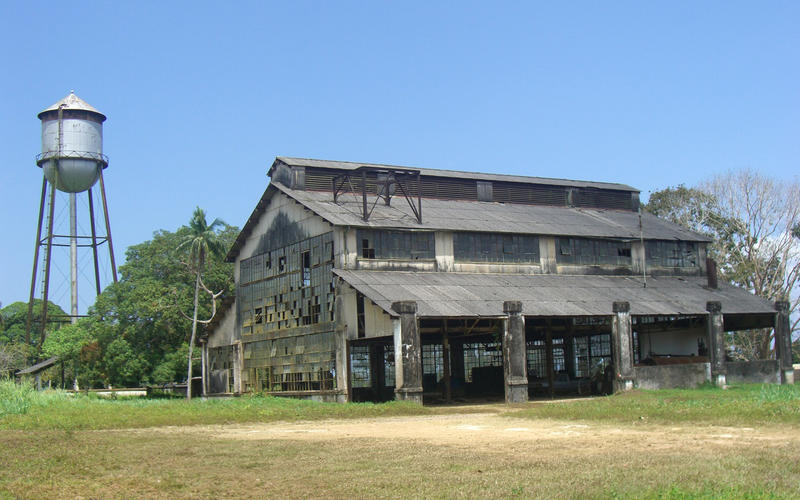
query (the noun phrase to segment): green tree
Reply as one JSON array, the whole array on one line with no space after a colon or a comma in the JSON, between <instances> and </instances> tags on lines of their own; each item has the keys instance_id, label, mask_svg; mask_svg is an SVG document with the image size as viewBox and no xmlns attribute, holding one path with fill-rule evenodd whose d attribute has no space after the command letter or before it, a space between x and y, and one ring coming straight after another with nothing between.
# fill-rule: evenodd
<instances>
[{"instance_id":1,"label":"green tree","mask_svg":"<svg viewBox=\"0 0 800 500\"><path fill-rule=\"evenodd\" d=\"M0 343L17 342L24 343L28 308L28 304L24 302L14 302L0 309ZM63 324L56 322L51 322L52 318L66 317L66 313L59 306L52 302L48 301L47 315L48 317L48 332L52 331L60 327ZM34 308L33 325L37 326L41 323L42 301L39 299L34 299ZM36 345L35 341L31 341L31 345Z\"/></svg>"},{"instance_id":2,"label":"green tree","mask_svg":"<svg viewBox=\"0 0 800 500\"><path fill-rule=\"evenodd\" d=\"M771 301L790 300L790 313L796 313L800 299L800 239L798 235L800 223L800 185L796 182L781 182L745 169L718 175L696 187L667 188L652 194L645 209L652 213L709 236L713 239L708 254L718 262L721 277L731 283L745 288ZM773 340L773 330L756 330L743 335L737 334L734 342L741 355L748 359L764 359L770 356ZM796 316L790 329L797 331L798 321Z\"/></svg>"},{"instance_id":3,"label":"green tree","mask_svg":"<svg viewBox=\"0 0 800 500\"><path fill-rule=\"evenodd\" d=\"M79 366L86 347L97 342L95 323L90 316L89 318L84 318L74 324L68 324L48 335L42 347L42 353L47 357L56 357L64 364L71 363L72 369L73 389L78 390L80 386L79 381ZM65 379L61 382L66 384Z\"/></svg>"},{"instance_id":4,"label":"green tree","mask_svg":"<svg viewBox=\"0 0 800 500\"><path fill-rule=\"evenodd\" d=\"M105 288L80 325L87 330L91 340L81 350L78 356L79 371L77 377L81 385L93 387L114 386L135 386L183 380L186 366L178 371L176 355L185 361L188 348L187 338L192 322L181 312L190 310L193 302L193 273L183 262L176 249L191 231L184 225L176 231L159 230L154 233L152 239L129 247L126 252L126 263L119 268L119 281ZM204 283L215 290L224 290L225 295L233 291L233 266L215 255L208 255L205 264ZM232 244L239 232L237 227L225 226L217 235L225 249ZM201 301L198 314L203 317L211 313L211 305Z\"/></svg>"},{"instance_id":5,"label":"green tree","mask_svg":"<svg viewBox=\"0 0 800 500\"><path fill-rule=\"evenodd\" d=\"M205 286L202 280L202 275L205 269L206 259L209 255L221 256L224 251L218 233L225 223L216 218L210 225L206 220L206 214L201 208L197 207L194 212L189 225L189 231L175 250L188 250L188 260L187 265L194 274L195 278L191 337L189 341L187 385L186 395L187 399L191 399L192 393L191 389L192 371L192 356L196 335L198 322L209 323L216 313L216 300L223 291L215 293ZM212 312L208 320L198 320L199 293L201 288L211 296Z\"/></svg>"},{"instance_id":6,"label":"green tree","mask_svg":"<svg viewBox=\"0 0 800 500\"><path fill-rule=\"evenodd\" d=\"M9 377L16 371L26 366L28 357L30 353L30 348L23 343L14 342L8 343L0 343L0 380L4 378Z\"/></svg>"}]
</instances>

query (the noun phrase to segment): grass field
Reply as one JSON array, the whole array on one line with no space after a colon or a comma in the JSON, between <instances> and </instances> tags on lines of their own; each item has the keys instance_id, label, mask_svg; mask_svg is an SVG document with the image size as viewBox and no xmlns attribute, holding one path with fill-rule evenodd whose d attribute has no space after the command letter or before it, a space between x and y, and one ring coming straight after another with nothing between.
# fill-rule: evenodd
<instances>
[{"instance_id":1,"label":"grass field","mask_svg":"<svg viewBox=\"0 0 800 500\"><path fill-rule=\"evenodd\" d=\"M569 402L423 408L399 403L334 405L261 397L246 397L217 401L133 400L105 400L54 393L25 393L0 385L0 498L234 497L327 498L504 498L527 497L573 498L800 498L800 386L740 386L724 390L709 388L692 391L636 391L616 396Z\"/></svg>"}]
</instances>

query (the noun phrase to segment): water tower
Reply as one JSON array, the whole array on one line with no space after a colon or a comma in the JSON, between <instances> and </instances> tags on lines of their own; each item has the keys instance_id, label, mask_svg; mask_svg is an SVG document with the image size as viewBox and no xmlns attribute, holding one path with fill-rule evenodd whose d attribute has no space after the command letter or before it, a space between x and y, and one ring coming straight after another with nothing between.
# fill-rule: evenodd
<instances>
[{"instance_id":1,"label":"water tower","mask_svg":"<svg viewBox=\"0 0 800 500\"><path fill-rule=\"evenodd\" d=\"M69 247L69 266L70 310L68 317L73 324L78 318L79 251L91 250L94 267L94 280L97 295L101 290L99 259L99 246L107 244L113 280L116 282L116 271L102 170L108 167L108 159L103 153L103 122L107 119L104 115L71 92L68 96L42 111L38 116L42 125L42 151L36 158L37 166L43 170L43 178L26 328L26 341L30 344L30 334L34 324L33 304L37 281L37 269L41 251L43 252L41 290L42 305L41 320L38 326L40 348L44 341L47 322L47 309L54 247ZM67 193L69 198L69 232L62 231L54 232L57 199L56 191ZM104 234L98 232L95 221L95 205L92 189L98 181L104 228ZM78 195L87 192L88 205L82 206L83 217L79 219ZM79 230L79 220L85 223L88 218L88 229Z\"/></svg>"}]
</instances>

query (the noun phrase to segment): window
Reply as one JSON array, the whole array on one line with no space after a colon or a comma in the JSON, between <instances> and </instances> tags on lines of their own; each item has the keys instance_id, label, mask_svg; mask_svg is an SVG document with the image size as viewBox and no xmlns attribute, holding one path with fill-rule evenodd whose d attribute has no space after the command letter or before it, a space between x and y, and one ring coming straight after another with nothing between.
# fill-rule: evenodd
<instances>
[{"instance_id":1,"label":"window","mask_svg":"<svg viewBox=\"0 0 800 500\"><path fill-rule=\"evenodd\" d=\"M362 258L369 259L375 259L375 251L369 238L361 238L362 243L361 247L362 249L361 254Z\"/></svg>"},{"instance_id":2,"label":"window","mask_svg":"<svg viewBox=\"0 0 800 500\"><path fill-rule=\"evenodd\" d=\"M535 340L527 342L527 365L529 377L536 378L548 378L547 365L546 340ZM553 368L555 374L566 370L564 342L564 338L554 338L552 341L553 346L552 350L553 354Z\"/></svg>"},{"instance_id":3,"label":"window","mask_svg":"<svg viewBox=\"0 0 800 500\"><path fill-rule=\"evenodd\" d=\"M480 233L456 232L453 237L454 249L454 257L457 262L487 262L510 263L539 263L539 240L537 236L531 235Z\"/></svg>"},{"instance_id":4,"label":"window","mask_svg":"<svg viewBox=\"0 0 800 500\"><path fill-rule=\"evenodd\" d=\"M444 374L443 355L443 347L439 344L427 344L422 346L423 375L435 375L435 379L437 382L442 379Z\"/></svg>"},{"instance_id":5,"label":"window","mask_svg":"<svg viewBox=\"0 0 800 500\"><path fill-rule=\"evenodd\" d=\"M350 346L351 366L351 386L355 388L365 388L371 386L370 367L369 346Z\"/></svg>"},{"instance_id":6,"label":"window","mask_svg":"<svg viewBox=\"0 0 800 500\"><path fill-rule=\"evenodd\" d=\"M261 308L255 308L254 317L255 317L255 321L253 321L257 324L259 324L263 323L264 318L263 313L263 309Z\"/></svg>"},{"instance_id":7,"label":"window","mask_svg":"<svg viewBox=\"0 0 800 500\"><path fill-rule=\"evenodd\" d=\"M334 249L333 242L329 242L331 241L325 243L325 254L328 255L328 259L331 261L335 260L334 259Z\"/></svg>"},{"instance_id":8,"label":"window","mask_svg":"<svg viewBox=\"0 0 800 500\"><path fill-rule=\"evenodd\" d=\"M646 261L648 266L682 268L686 268L697 267L698 257L697 245L695 242L677 241L662 241L654 240L645 242Z\"/></svg>"},{"instance_id":9,"label":"window","mask_svg":"<svg viewBox=\"0 0 800 500\"><path fill-rule=\"evenodd\" d=\"M594 265L607 265L626 266L631 265L631 244L627 241L598 239L580 238L558 237L556 246L558 250L556 257L557 262L563 264Z\"/></svg>"},{"instance_id":10,"label":"window","mask_svg":"<svg viewBox=\"0 0 800 500\"><path fill-rule=\"evenodd\" d=\"M311 285L311 251L306 251L301 253L302 275L302 286L305 288Z\"/></svg>"},{"instance_id":11,"label":"window","mask_svg":"<svg viewBox=\"0 0 800 500\"><path fill-rule=\"evenodd\" d=\"M527 369L529 378L546 378L547 376L546 350L545 341L541 340L527 341Z\"/></svg>"},{"instance_id":12,"label":"window","mask_svg":"<svg viewBox=\"0 0 800 500\"><path fill-rule=\"evenodd\" d=\"M395 387L395 366L394 349L393 345L385 345L383 352L383 358L385 370L385 385L388 387Z\"/></svg>"},{"instance_id":13,"label":"window","mask_svg":"<svg viewBox=\"0 0 800 500\"><path fill-rule=\"evenodd\" d=\"M360 242L361 257L367 259L403 259L407 260L434 259L434 236L433 232L409 231L383 231L362 229L357 231L357 237Z\"/></svg>"},{"instance_id":14,"label":"window","mask_svg":"<svg viewBox=\"0 0 800 500\"><path fill-rule=\"evenodd\" d=\"M597 334L581 337L575 337L574 342L576 369L576 376L585 378L590 377L598 370L603 371L611 362L611 342L609 334Z\"/></svg>"},{"instance_id":15,"label":"window","mask_svg":"<svg viewBox=\"0 0 800 500\"><path fill-rule=\"evenodd\" d=\"M466 383L472 382L472 372L474 368L478 368L490 366L503 367L503 359L501 343L497 342L491 342L489 343L465 343L463 347L464 349L464 374Z\"/></svg>"}]
</instances>

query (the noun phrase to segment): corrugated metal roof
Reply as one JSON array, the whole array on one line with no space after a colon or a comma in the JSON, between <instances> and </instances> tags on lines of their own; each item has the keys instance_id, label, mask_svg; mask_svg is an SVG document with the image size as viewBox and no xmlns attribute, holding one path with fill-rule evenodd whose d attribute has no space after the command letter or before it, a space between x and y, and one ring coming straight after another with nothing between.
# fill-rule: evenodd
<instances>
[{"instance_id":1,"label":"corrugated metal roof","mask_svg":"<svg viewBox=\"0 0 800 500\"><path fill-rule=\"evenodd\" d=\"M58 110L60 106L64 105L64 109L88 111L96 113L104 117L105 120L105 115L96 109L85 101L74 94L74 91L70 91L70 94L47 108L43 110L39 113L39 117L46 112Z\"/></svg>"},{"instance_id":2,"label":"corrugated metal roof","mask_svg":"<svg viewBox=\"0 0 800 500\"><path fill-rule=\"evenodd\" d=\"M18 376L30 374L35 374L54 365L54 364L58 362L59 358L55 356L48 359L42 361L24 369L17 371L16 374Z\"/></svg>"},{"instance_id":3,"label":"corrugated metal roof","mask_svg":"<svg viewBox=\"0 0 800 500\"><path fill-rule=\"evenodd\" d=\"M456 177L464 179L470 179L492 181L577 187L584 187L639 192L639 190L624 184L563 179L509 175L434 169L382 164L350 162L288 157L277 157L275 162L279 161L289 166L297 166L321 168L344 170L354 170L364 166L382 169L398 168L419 170L421 175L440 177ZM267 175L271 175L274 164Z\"/></svg>"},{"instance_id":4,"label":"corrugated metal roof","mask_svg":"<svg viewBox=\"0 0 800 500\"><path fill-rule=\"evenodd\" d=\"M334 225L362 227L511 233L608 238L639 239L639 214L631 211L545 206L459 200L422 199L423 224L419 224L404 197L393 197L392 205L387 207L381 202L377 203L368 221L362 219L362 199L350 193L340 195L338 203L334 203L332 193L327 192L292 190L277 182L271 182L275 187ZM706 237L644 212L641 219L644 239L703 241L711 241ZM375 196L368 196L368 204L371 208L376 200Z\"/></svg>"},{"instance_id":5,"label":"corrugated metal roof","mask_svg":"<svg viewBox=\"0 0 800 500\"><path fill-rule=\"evenodd\" d=\"M742 289L723 284L717 289L708 289L705 278L697 277L647 277L647 287L643 287L642 277L539 275L393 272L389 271L353 271L334 269L334 273L389 314L395 316L390 304L397 301L417 301L420 317L495 317L503 315L503 301L518 300L523 303L523 314L533 316L606 316L612 314L613 301L629 301L633 315L705 315L708 301L720 301L724 314L773 314L775 309L769 302Z\"/></svg>"}]
</instances>

